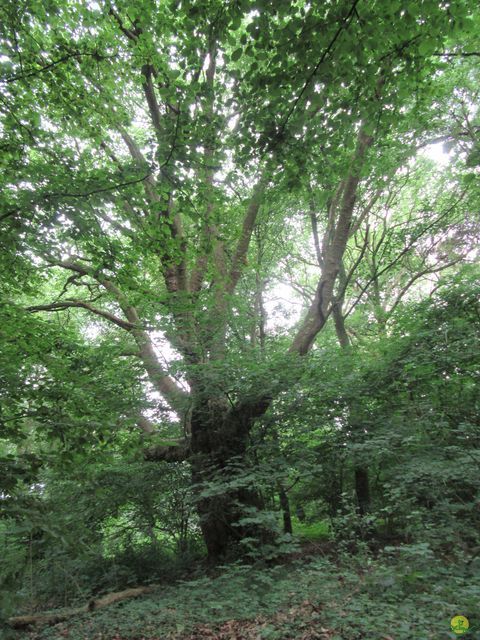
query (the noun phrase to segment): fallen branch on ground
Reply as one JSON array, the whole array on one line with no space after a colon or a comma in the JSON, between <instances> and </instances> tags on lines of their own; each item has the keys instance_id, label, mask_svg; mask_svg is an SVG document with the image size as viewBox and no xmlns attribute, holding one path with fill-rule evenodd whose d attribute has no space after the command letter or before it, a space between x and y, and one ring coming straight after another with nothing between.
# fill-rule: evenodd
<instances>
[{"instance_id":1,"label":"fallen branch on ground","mask_svg":"<svg viewBox=\"0 0 480 640\"><path fill-rule=\"evenodd\" d=\"M141 587L133 588L118 592L111 593L97 599L92 600L84 606L66 611L62 611L32 615L28 615L13 617L9 618L7 622L11 627L19 629L37 625L52 625L63 621L75 616L108 606L114 603L139 596L152 591L152 586Z\"/></svg>"}]
</instances>

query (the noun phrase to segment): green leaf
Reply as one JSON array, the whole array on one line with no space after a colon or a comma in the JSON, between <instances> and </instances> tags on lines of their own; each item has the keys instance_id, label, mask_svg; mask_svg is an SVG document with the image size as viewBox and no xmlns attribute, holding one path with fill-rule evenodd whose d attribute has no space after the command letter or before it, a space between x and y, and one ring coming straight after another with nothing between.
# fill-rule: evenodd
<instances>
[{"instance_id":1,"label":"green leaf","mask_svg":"<svg viewBox=\"0 0 480 640\"><path fill-rule=\"evenodd\" d=\"M243 53L243 49L241 48L237 48L231 55L231 60L234 62L238 61L241 57Z\"/></svg>"}]
</instances>

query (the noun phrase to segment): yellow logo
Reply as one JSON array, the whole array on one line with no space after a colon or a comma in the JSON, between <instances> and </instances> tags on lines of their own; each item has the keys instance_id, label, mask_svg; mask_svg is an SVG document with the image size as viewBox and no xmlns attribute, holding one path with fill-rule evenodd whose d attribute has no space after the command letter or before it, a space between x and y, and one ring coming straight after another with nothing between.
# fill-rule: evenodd
<instances>
[{"instance_id":1,"label":"yellow logo","mask_svg":"<svg viewBox=\"0 0 480 640\"><path fill-rule=\"evenodd\" d=\"M451 628L454 633L458 635L464 634L468 631L469 627L469 623L468 619L464 616L459 615L455 616L451 620Z\"/></svg>"}]
</instances>

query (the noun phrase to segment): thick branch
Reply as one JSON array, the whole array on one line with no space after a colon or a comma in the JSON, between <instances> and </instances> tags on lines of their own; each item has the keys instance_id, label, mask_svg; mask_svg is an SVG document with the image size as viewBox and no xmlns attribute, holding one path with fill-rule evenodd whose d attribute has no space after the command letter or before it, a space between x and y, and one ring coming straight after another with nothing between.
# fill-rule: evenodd
<instances>
[{"instance_id":1,"label":"thick branch","mask_svg":"<svg viewBox=\"0 0 480 640\"><path fill-rule=\"evenodd\" d=\"M350 344L350 340L345 327L343 312L344 297L347 285L347 276L342 259L340 266L339 273L339 291L332 303L332 313L335 329L339 343L342 348L347 348Z\"/></svg>"},{"instance_id":2,"label":"thick branch","mask_svg":"<svg viewBox=\"0 0 480 640\"><path fill-rule=\"evenodd\" d=\"M480 52L454 52L450 53L446 52L434 52L433 55L441 57L469 57L473 56L474 57L480 57Z\"/></svg>"},{"instance_id":3,"label":"thick branch","mask_svg":"<svg viewBox=\"0 0 480 640\"><path fill-rule=\"evenodd\" d=\"M87 302L79 300L65 300L65 301L42 305L39 305L27 307L27 311L32 312L36 312L47 311L45 312L61 311L70 308L82 308L87 310L96 315L103 317L116 325L128 331L132 330L134 326L132 323L125 321L111 313L97 308Z\"/></svg>"},{"instance_id":4,"label":"thick branch","mask_svg":"<svg viewBox=\"0 0 480 640\"><path fill-rule=\"evenodd\" d=\"M124 128L119 127L120 134L126 145L133 160L134 160L141 166L148 166L147 161L136 142ZM148 197L151 202L160 202L160 197L156 190L156 181L151 173L145 178L144 185L145 191Z\"/></svg>"},{"instance_id":5,"label":"thick branch","mask_svg":"<svg viewBox=\"0 0 480 640\"><path fill-rule=\"evenodd\" d=\"M162 131L161 124L161 115L152 79L153 75L153 67L150 65L144 65L142 68L142 73L146 79L142 84L142 85L152 121L157 136L161 141L161 135Z\"/></svg>"},{"instance_id":6,"label":"thick branch","mask_svg":"<svg viewBox=\"0 0 480 640\"><path fill-rule=\"evenodd\" d=\"M186 440L185 442L177 445L159 445L150 447L144 451L144 460L150 461L181 462L187 460L190 455L190 443Z\"/></svg>"},{"instance_id":7,"label":"thick branch","mask_svg":"<svg viewBox=\"0 0 480 640\"><path fill-rule=\"evenodd\" d=\"M218 233L214 218L215 207L213 199L214 160L215 148L213 141L207 137L204 147L203 162L199 177L205 185L205 216L200 235L201 239L200 249L194 266L192 270L189 286L189 290L194 294L200 291L208 266L209 258L213 247L213 254L216 272L222 279L225 273L226 258L223 243L218 240ZM216 43L212 42L209 47L208 54L208 66L205 73L207 92L205 98L205 114L209 121L213 121L214 111L214 86L216 70L216 62L217 50Z\"/></svg>"},{"instance_id":8,"label":"thick branch","mask_svg":"<svg viewBox=\"0 0 480 640\"><path fill-rule=\"evenodd\" d=\"M84 606L66 611L59 611L51 613L43 613L13 617L7 619L7 623L13 628L20 629L24 629L32 626L57 624L59 622L67 620L75 616L88 613L93 610L99 609L120 601L131 598L137 597L152 591L153 585L146 587L141 587L133 588L118 592L108 594L96 600L92 600Z\"/></svg>"},{"instance_id":9,"label":"thick branch","mask_svg":"<svg viewBox=\"0 0 480 640\"><path fill-rule=\"evenodd\" d=\"M119 14L111 6L108 13L113 16L119 27L122 32L126 35L128 39L135 42L140 32L136 29L133 31L127 28L124 24Z\"/></svg>"},{"instance_id":10,"label":"thick branch","mask_svg":"<svg viewBox=\"0 0 480 640\"><path fill-rule=\"evenodd\" d=\"M309 210L312 231L317 261L319 267L322 267L323 263L322 253L321 248L319 235L318 228L318 223L316 215L314 201L312 196L310 199L310 212Z\"/></svg>"},{"instance_id":11,"label":"thick branch","mask_svg":"<svg viewBox=\"0 0 480 640\"><path fill-rule=\"evenodd\" d=\"M172 237L178 244L181 255L181 259L178 265L175 256L165 251L165 243L161 244L162 250L156 251L161 260L164 277L167 289L170 293L174 293L179 290L186 291L185 256L185 242L183 238L183 232L180 217L177 215L172 215L172 206L171 199L166 203L162 210L158 212L157 219L162 218L166 220ZM146 161L140 149L135 141L125 129L119 127L119 131L129 151L132 158L141 165L145 165ZM150 202L157 205L163 201L157 191L157 183L152 174L144 182L145 192Z\"/></svg>"},{"instance_id":12,"label":"thick branch","mask_svg":"<svg viewBox=\"0 0 480 640\"><path fill-rule=\"evenodd\" d=\"M358 136L357 146L349 174L345 180L339 208L338 218L332 240L326 243L323 253L323 265L314 300L306 315L288 351L302 355L307 353L311 347L316 336L325 324L329 314L336 279L349 236L358 185L360 181L360 172L368 149L373 142L373 138L365 133L363 125Z\"/></svg>"},{"instance_id":13,"label":"thick branch","mask_svg":"<svg viewBox=\"0 0 480 640\"><path fill-rule=\"evenodd\" d=\"M260 206L262 202L267 182L265 175L263 175L254 188L242 226L242 231L232 261L231 269L226 288L227 293L233 292L240 278L245 261Z\"/></svg>"},{"instance_id":14,"label":"thick branch","mask_svg":"<svg viewBox=\"0 0 480 640\"><path fill-rule=\"evenodd\" d=\"M126 297L118 288L114 283L107 279L101 279L99 280L104 287L114 296L128 320L134 325L131 333L135 340L139 349L139 354L151 381L155 388L164 396L174 409L180 410L183 414L184 402L189 395L179 387L165 372L159 362L152 341L148 332L141 328L141 323L136 309L128 301Z\"/></svg>"},{"instance_id":15,"label":"thick branch","mask_svg":"<svg viewBox=\"0 0 480 640\"><path fill-rule=\"evenodd\" d=\"M59 266L83 275L88 275L96 280L110 293L119 305L128 321L130 331L139 349L139 356L143 363L152 384L165 398L176 411L183 413L188 394L177 385L174 380L167 375L158 360L150 335L143 328L137 310L131 305L123 292L110 280L87 266L71 261L63 261L49 260L52 265Z\"/></svg>"},{"instance_id":16,"label":"thick branch","mask_svg":"<svg viewBox=\"0 0 480 640\"><path fill-rule=\"evenodd\" d=\"M200 290L207 270L208 264L208 256L206 252L201 251L198 255L196 260L195 265L192 270L189 285L189 291L192 293L198 293Z\"/></svg>"}]
</instances>

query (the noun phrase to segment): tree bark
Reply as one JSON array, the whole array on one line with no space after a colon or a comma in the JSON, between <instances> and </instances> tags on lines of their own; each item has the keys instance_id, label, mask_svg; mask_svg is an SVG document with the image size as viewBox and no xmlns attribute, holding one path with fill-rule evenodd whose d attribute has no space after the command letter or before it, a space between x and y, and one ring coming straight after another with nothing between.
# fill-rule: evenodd
<instances>
[{"instance_id":1,"label":"tree bark","mask_svg":"<svg viewBox=\"0 0 480 640\"><path fill-rule=\"evenodd\" d=\"M342 260L339 272L339 285L340 295L338 295L333 305L332 311L337 339L342 349L350 349L350 340L345 327L345 317L343 311L344 298L346 281L345 269ZM369 470L367 465L354 464L354 484L359 514L364 515L369 510L370 502L369 477ZM361 431L361 424L359 425L353 416L351 426L353 433ZM356 414L351 405L350 409L352 416Z\"/></svg>"},{"instance_id":2,"label":"tree bark","mask_svg":"<svg viewBox=\"0 0 480 640\"><path fill-rule=\"evenodd\" d=\"M369 474L369 469L367 465L357 463L354 467L354 482L355 492L359 513L363 515L368 512L370 505ZM350 341L345 328L343 312L341 303L334 306L334 319L337 338L342 349L348 349L350 346ZM350 405L350 410L352 417L350 427L355 435L362 431L362 426L356 420L354 406Z\"/></svg>"},{"instance_id":3,"label":"tree bark","mask_svg":"<svg viewBox=\"0 0 480 640\"><path fill-rule=\"evenodd\" d=\"M253 424L254 416L247 408L235 409L227 408L221 400L209 398L193 409L192 415L191 462L193 483L197 497L197 511L203 536L207 549L209 561L214 563L231 555L243 538L255 538L261 543L268 539L268 531L254 522L242 525L241 518L247 516L251 517L264 508L262 496L252 482L243 482L242 477L248 466L246 456L248 444L248 434Z\"/></svg>"},{"instance_id":4,"label":"tree bark","mask_svg":"<svg viewBox=\"0 0 480 640\"><path fill-rule=\"evenodd\" d=\"M368 150L373 142L373 137L365 133L365 125L362 125L358 134L357 145L348 176L341 184L331 204L329 212L328 235L324 240L321 273L313 301L301 325L292 342L289 351L303 356L310 350L316 337L324 326L330 314L335 285L349 236L360 177L360 172Z\"/></svg>"},{"instance_id":5,"label":"tree bark","mask_svg":"<svg viewBox=\"0 0 480 640\"><path fill-rule=\"evenodd\" d=\"M358 508L360 515L364 515L368 512L370 505L370 498L369 477L368 468L363 466L355 466L355 491L358 504Z\"/></svg>"},{"instance_id":6,"label":"tree bark","mask_svg":"<svg viewBox=\"0 0 480 640\"><path fill-rule=\"evenodd\" d=\"M279 489L279 498L283 516L283 529L285 534L292 534L293 532L289 499L284 487L280 486Z\"/></svg>"}]
</instances>

